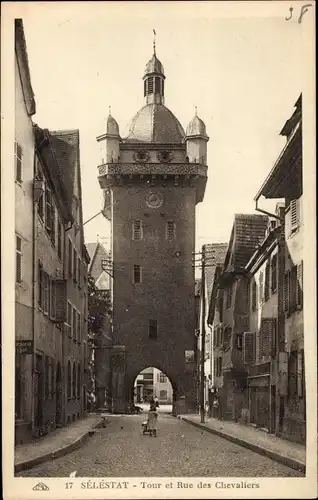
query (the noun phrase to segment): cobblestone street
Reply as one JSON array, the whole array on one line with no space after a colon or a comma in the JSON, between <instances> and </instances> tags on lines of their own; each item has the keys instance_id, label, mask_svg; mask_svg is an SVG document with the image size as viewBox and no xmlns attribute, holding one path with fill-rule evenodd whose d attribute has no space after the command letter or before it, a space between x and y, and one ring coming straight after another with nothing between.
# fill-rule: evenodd
<instances>
[{"instance_id":1,"label":"cobblestone street","mask_svg":"<svg viewBox=\"0 0 318 500\"><path fill-rule=\"evenodd\" d=\"M109 416L110 422L107 427L96 430L95 433L83 447L64 457L45 463L27 471L19 473L19 477L67 477L75 470L78 477L108 477L159 476L163 477L190 476L221 477L299 477L303 475L296 471L221 438L210 434L172 417L161 413L158 420L158 434L156 438L141 434L141 422L145 419L145 415L125 416Z\"/></svg>"}]
</instances>

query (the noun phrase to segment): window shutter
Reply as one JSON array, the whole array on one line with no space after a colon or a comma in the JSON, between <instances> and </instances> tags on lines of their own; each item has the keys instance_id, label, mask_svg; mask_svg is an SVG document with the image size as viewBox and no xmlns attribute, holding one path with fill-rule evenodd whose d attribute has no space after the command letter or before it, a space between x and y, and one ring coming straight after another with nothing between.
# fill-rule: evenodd
<instances>
[{"instance_id":1,"label":"window shutter","mask_svg":"<svg viewBox=\"0 0 318 500\"><path fill-rule=\"evenodd\" d=\"M175 223L172 221L167 221L166 228L166 238L170 241L175 239L176 227Z\"/></svg>"},{"instance_id":2,"label":"window shutter","mask_svg":"<svg viewBox=\"0 0 318 500\"><path fill-rule=\"evenodd\" d=\"M81 267L82 267L80 258L78 256L77 263L77 271L78 275L77 277L78 285L81 286Z\"/></svg>"},{"instance_id":3,"label":"window shutter","mask_svg":"<svg viewBox=\"0 0 318 500\"><path fill-rule=\"evenodd\" d=\"M296 295L296 302L297 308L302 308L303 302L303 261L301 261L297 266L297 276Z\"/></svg>"},{"instance_id":4,"label":"window shutter","mask_svg":"<svg viewBox=\"0 0 318 500\"><path fill-rule=\"evenodd\" d=\"M244 363L246 364L250 364L254 363L255 359L255 334L252 332L244 332L243 349L243 355Z\"/></svg>"},{"instance_id":5,"label":"window shutter","mask_svg":"<svg viewBox=\"0 0 318 500\"><path fill-rule=\"evenodd\" d=\"M16 181L20 183L22 183L22 158L23 156L22 149L21 145L16 142L15 145L16 152L15 150L16 156Z\"/></svg>"},{"instance_id":6,"label":"window shutter","mask_svg":"<svg viewBox=\"0 0 318 500\"><path fill-rule=\"evenodd\" d=\"M270 284L270 267L268 262L266 263L265 272L265 277L264 294L264 298L266 302L269 298Z\"/></svg>"},{"instance_id":7,"label":"window shutter","mask_svg":"<svg viewBox=\"0 0 318 500\"><path fill-rule=\"evenodd\" d=\"M289 271L285 271L283 280L284 284L284 310L287 315L289 314L289 297L290 279L290 275Z\"/></svg>"},{"instance_id":8,"label":"window shutter","mask_svg":"<svg viewBox=\"0 0 318 500\"><path fill-rule=\"evenodd\" d=\"M71 277L73 273L72 260L73 262L73 253L72 244L70 240L69 239L68 246L68 273L69 277Z\"/></svg>"},{"instance_id":9,"label":"window shutter","mask_svg":"<svg viewBox=\"0 0 318 500\"><path fill-rule=\"evenodd\" d=\"M21 283L22 281L22 239L18 236L16 236L16 281L17 283Z\"/></svg>"},{"instance_id":10,"label":"window shutter","mask_svg":"<svg viewBox=\"0 0 318 500\"><path fill-rule=\"evenodd\" d=\"M132 226L133 240L141 240L142 238L142 221L140 220L134 220Z\"/></svg>"},{"instance_id":11,"label":"window shutter","mask_svg":"<svg viewBox=\"0 0 318 500\"><path fill-rule=\"evenodd\" d=\"M272 257L271 266L271 289L273 293L276 292L277 288L277 254L276 254Z\"/></svg>"},{"instance_id":12,"label":"window shutter","mask_svg":"<svg viewBox=\"0 0 318 500\"><path fill-rule=\"evenodd\" d=\"M273 350L273 341L275 330L275 318L264 318L261 320L260 335L260 356L268 357L272 356Z\"/></svg>"},{"instance_id":13,"label":"window shutter","mask_svg":"<svg viewBox=\"0 0 318 500\"><path fill-rule=\"evenodd\" d=\"M43 308L43 274L42 265L40 261L39 260L38 267L38 303L41 308Z\"/></svg>"},{"instance_id":14,"label":"window shutter","mask_svg":"<svg viewBox=\"0 0 318 500\"><path fill-rule=\"evenodd\" d=\"M67 305L66 296L66 281L64 280L55 280L55 292L56 296L55 305L55 321L58 323L62 323L66 321L67 321L66 309Z\"/></svg>"},{"instance_id":15,"label":"window shutter","mask_svg":"<svg viewBox=\"0 0 318 500\"><path fill-rule=\"evenodd\" d=\"M73 319L72 326L73 324L72 335L73 339L77 339L77 312L75 308L73 308Z\"/></svg>"},{"instance_id":16,"label":"window shutter","mask_svg":"<svg viewBox=\"0 0 318 500\"><path fill-rule=\"evenodd\" d=\"M259 281L259 302L262 303L263 301L264 283L263 284L264 278L263 272L260 272Z\"/></svg>"},{"instance_id":17,"label":"window shutter","mask_svg":"<svg viewBox=\"0 0 318 500\"><path fill-rule=\"evenodd\" d=\"M291 227L292 231L298 228L299 224L299 203L298 199L294 199L296 200L291 200L290 205L290 211L291 223Z\"/></svg>"}]
</instances>

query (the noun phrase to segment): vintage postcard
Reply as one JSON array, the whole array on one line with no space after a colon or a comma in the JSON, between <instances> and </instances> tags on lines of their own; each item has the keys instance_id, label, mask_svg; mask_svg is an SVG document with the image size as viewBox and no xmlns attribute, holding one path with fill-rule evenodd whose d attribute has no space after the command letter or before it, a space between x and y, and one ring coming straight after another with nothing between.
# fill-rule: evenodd
<instances>
[{"instance_id":1,"label":"vintage postcard","mask_svg":"<svg viewBox=\"0 0 318 500\"><path fill-rule=\"evenodd\" d=\"M316 240L315 57L315 1L211 2L56 2L3 2L1 21L1 126L2 274L3 460L4 498L10 500L57 499L114 499L315 498L317 494L317 417Z\"/></svg>"}]
</instances>

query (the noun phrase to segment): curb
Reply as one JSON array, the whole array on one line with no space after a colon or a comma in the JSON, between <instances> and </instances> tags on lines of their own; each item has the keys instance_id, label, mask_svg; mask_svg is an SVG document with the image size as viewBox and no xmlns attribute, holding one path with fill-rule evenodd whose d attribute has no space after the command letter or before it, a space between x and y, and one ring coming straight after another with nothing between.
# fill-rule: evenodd
<instances>
[{"instance_id":1,"label":"curb","mask_svg":"<svg viewBox=\"0 0 318 500\"><path fill-rule=\"evenodd\" d=\"M176 417L182 420L187 423L223 438L234 443L238 445L249 449L257 453L268 457L275 461L291 468L298 471L305 473L306 471L306 466L303 462L284 456L255 444L250 442L222 432L218 430L205 426L200 423L195 422L186 418L186 417L180 416Z\"/></svg>"},{"instance_id":2,"label":"curb","mask_svg":"<svg viewBox=\"0 0 318 500\"><path fill-rule=\"evenodd\" d=\"M30 469L42 463L62 457L68 454L81 447L87 441L90 434L94 430L99 428L104 427L105 421L106 420L102 419L95 424L92 428L88 430L73 442L67 445L52 452L47 453L26 461L16 463L14 466L14 472L17 473L26 470Z\"/></svg>"}]
</instances>

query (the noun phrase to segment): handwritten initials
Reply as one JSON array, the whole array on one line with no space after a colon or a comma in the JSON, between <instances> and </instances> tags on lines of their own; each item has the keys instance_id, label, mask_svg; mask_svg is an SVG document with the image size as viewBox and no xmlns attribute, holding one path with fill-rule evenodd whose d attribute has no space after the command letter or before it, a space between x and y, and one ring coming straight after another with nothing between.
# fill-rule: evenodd
<instances>
[{"instance_id":1,"label":"handwritten initials","mask_svg":"<svg viewBox=\"0 0 318 500\"><path fill-rule=\"evenodd\" d=\"M298 23L301 23L304 15L308 10L309 7L312 7L312 4L305 4L307 5L303 5L301 8L300 14L298 19ZM293 13L293 7L290 7L289 9L290 13L290 17L285 17L285 20L288 21L292 19Z\"/></svg>"}]
</instances>

